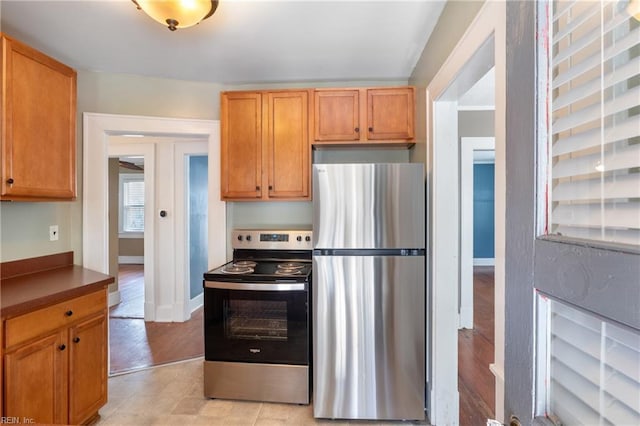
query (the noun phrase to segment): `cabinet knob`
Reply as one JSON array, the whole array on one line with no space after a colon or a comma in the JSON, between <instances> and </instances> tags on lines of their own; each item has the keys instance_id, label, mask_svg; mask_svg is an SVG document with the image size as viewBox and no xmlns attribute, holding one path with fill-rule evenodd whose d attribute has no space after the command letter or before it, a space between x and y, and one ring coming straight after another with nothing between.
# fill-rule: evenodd
<instances>
[{"instance_id":1,"label":"cabinet knob","mask_svg":"<svg viewBox=\"0 0 640 426\"><path fill-rule=\"evenodd\" d=\"M355 130L355 132L359 132L360 128L359 130L359 127L357 127L353 130Z\"/></svg>"},{"instance_id":2,"label":"cabinet knob","mask_svg":"<svg viewBox=\"0 0 640 426\"><path fill-rule=\"evenodd\" d=\"M73 311L71 310L69 310L65 312L65 316L69 317L73 315Z\"/></svg>"},{"instance_id":3,"label":"cabinet knob","mask_svg":"<svg viewBox=\"0 0 640 426\"><path fill-rule=\"evenodd\" d=\"M256 191L259 191L260 190L260 186L256 186Z\"/></svg>"},{"instance_id":4,"label":"cabinet knob","mask_svg":"<svg viewBox=\"0 0 640 426\"><path fill-rule=\"evenodd\" d=\"M161 210L159 213L160 217L164 217L163 218L167 216L167 212L165 210Z\"/></svg>"},{"instance_id":5,"label":"cabinet knob","mask_svg":"<svg viewBox=\"0 0 640 426\"><path fill-rule=\"evenodd\" d=\"M60 351L64 351L66 349L66 345L64 344L62 344L58 346L58 348Z\"/></svg>"},{"instance_id":6,"label":"cabinet knob","mask_svg":"<svg viewBox=\"0 0 640 426\"><path fill-rule=\"evenodd\" d=\"M14 179L12 178L8 178L6 182L8 184L12 184L14 183Z\"/></svg>"},{"instance_id":7,"label":"cabinet knob","mask_svg":"<svg viewBox=\"0 0 640 426\"><path fill-rule=\"evenodd\" d=\"M273 190L273 186L271 185L270 184L268 188L270 189L268 190Z\"/></svg>"},{"instance_id":8,"label":"cabinet knob","mask_svg":"<svg viewBox=\"0 0 640 426\"><path fill-rule=\"evenodd\" d=\"M368 130L369 132L373 132L373 127L369 127Z\"/></svg>"},{"instance_id":9,"label":"cabinet knob","mask_svg":"<svg viewBox=\"0 0 640 426\"><path fill-rule=\"evenodd\" d=\"M76 336L77 337L74 337L73 341L74 343L78 343L80 342L80 338Z\"/></svg>"}]
</instances>

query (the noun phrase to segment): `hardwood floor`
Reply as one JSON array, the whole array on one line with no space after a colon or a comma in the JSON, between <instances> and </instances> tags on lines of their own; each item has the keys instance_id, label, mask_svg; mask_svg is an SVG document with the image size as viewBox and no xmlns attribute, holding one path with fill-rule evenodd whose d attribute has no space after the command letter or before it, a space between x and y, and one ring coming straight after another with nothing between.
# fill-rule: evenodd
<instances>
[{"instance_id":1,"label":"hardwood floor","mask_svg":"<svg viewBox=\"0 0 640 426\"><path fill-rule=\"evenodd\" d=\"M203 327L203 313L201 308L193 313L191 320L181 323L175 323L145 322L143 318L144 288L144 274L142 265L120 265L119 284L122 295L123 301L110 309L109 327L110 351L110 375L124 372L203 356L204 352Z\"/></svg>"},{"instance_id":2,"label":"hardwood floor","mask_svg":"<svg viewBox=\"0 0 640 426\"><path fill-rule=\"evenodd\" d=\"M487 419L494 418L495 402L495 379L489 368L489 364L494 361L494 267L474 267L474 329L463 329L458 332L458 348L459 369L458 382L460 397L460 426L473 425L486 425Z\"/></svg>"},{"instance_id":3,"label":"hardwood floor","mask_svg":"<svg viewBox=\"0 0 640 426\"><path fill-rule=\"evenodd\" d=\"M141 317L143 299L140 295L137 308L135 304L112 307L110 314L110 374L115 374L161 364L203 356L204 352L203 331L203 313L201 308L194 313L191 320L184 323L163 323L145 322ZM474 330L460 330L458 335L460 412L460 425L486 425L487 418L494 418L495 401L494 376L489 370L489 364L493 362L494 352L494 267L475 267L474 272ZM130 294L134 296L142 294L143 278L142 265L122 265L122 273L119 277L122 295ZM136 312L140 312L140 318L131 318ZM139 290L126 287L130 286L139 286ZM129 301L124 300L120 305Z\"/></svg>"}]
</instances>

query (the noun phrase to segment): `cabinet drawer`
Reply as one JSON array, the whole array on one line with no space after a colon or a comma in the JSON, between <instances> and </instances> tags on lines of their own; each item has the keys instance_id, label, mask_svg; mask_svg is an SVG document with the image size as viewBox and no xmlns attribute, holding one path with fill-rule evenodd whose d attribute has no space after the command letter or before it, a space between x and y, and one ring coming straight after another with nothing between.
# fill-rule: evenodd
<instances>
[{"instance_id":1,"label":"cabinet drawer","mask_svg":"<svg viewBox=\"0 0 640 426\"><path fill-rule=\"evenodd\" d=\"M40 335L68 325L91 314L102 311L107 307L105 290L101 290L97 292L75 298L13 318L9 319L5 322L5 340L7 348L29 340Z\"/></svg>"}]
</instances>

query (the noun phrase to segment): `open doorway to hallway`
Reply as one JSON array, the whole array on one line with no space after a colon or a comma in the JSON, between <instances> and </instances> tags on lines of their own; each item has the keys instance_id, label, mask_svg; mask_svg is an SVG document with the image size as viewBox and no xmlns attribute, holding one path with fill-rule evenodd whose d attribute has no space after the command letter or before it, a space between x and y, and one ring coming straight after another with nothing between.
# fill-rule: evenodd
<instances>
[{"instance_id":1,"label":"open doorway to hallway","mask_svg":"<svg viewBox=\"0 0 640 426\"><path fill-rule=\"evenodd\" d=\"M110 351L110 375L147 367L203 356L202 325L202 273L207 270L207 228L208 168L207 145L201 141L155 138L145 138L137 143L128 142L123 136L112 141L123 145L115 149L155 153L159 155L134 155L109 158L109 208L110 226L109 251L117 273L117 298L109 309ZM145 312L145 303L149 304L145 289L154 287L153 278L145 279L145 267L151 264L172 265L173 274L161 282L179 290L185 288L185 309L190 318L183 322L154 322L159 319ZM145 256L145 246L155 247L162 242L145 231L146 226L161 228L168 219L171 223L168 232L162 233L163 239L172 239L173 250L153 251ZM146 181L144 171L145 161L155 168L163 170L167 178L158 177ZM157 192L160 190L172 194L159 203ZM158 207L162 208L158 218L153 217ZM145 224L145 217L157 220ZM152 238L151 244L144 244L147 238ZM156 199L157 204L149 203L149 199Z\"/></svg>"}]
</instances>

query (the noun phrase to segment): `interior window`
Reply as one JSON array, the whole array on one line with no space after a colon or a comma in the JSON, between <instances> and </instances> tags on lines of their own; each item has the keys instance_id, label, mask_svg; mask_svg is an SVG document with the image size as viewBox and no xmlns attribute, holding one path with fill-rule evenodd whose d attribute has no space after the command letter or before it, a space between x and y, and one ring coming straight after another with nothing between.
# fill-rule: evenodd
<instances>
[{"instance_id":1,"label":"interior window","mask_svg":"<svg viewBox=\"0 0 640 426\"><path fill-rule=\"evenodd\" d=\"M632 8L639 0L603 1L554 1L551 5L549 28L550 35L549 52L549 139L551 143L549 168L547 228L546 233L551 235L640 247L640 24Z\"/></svg>"}]
</instances>

